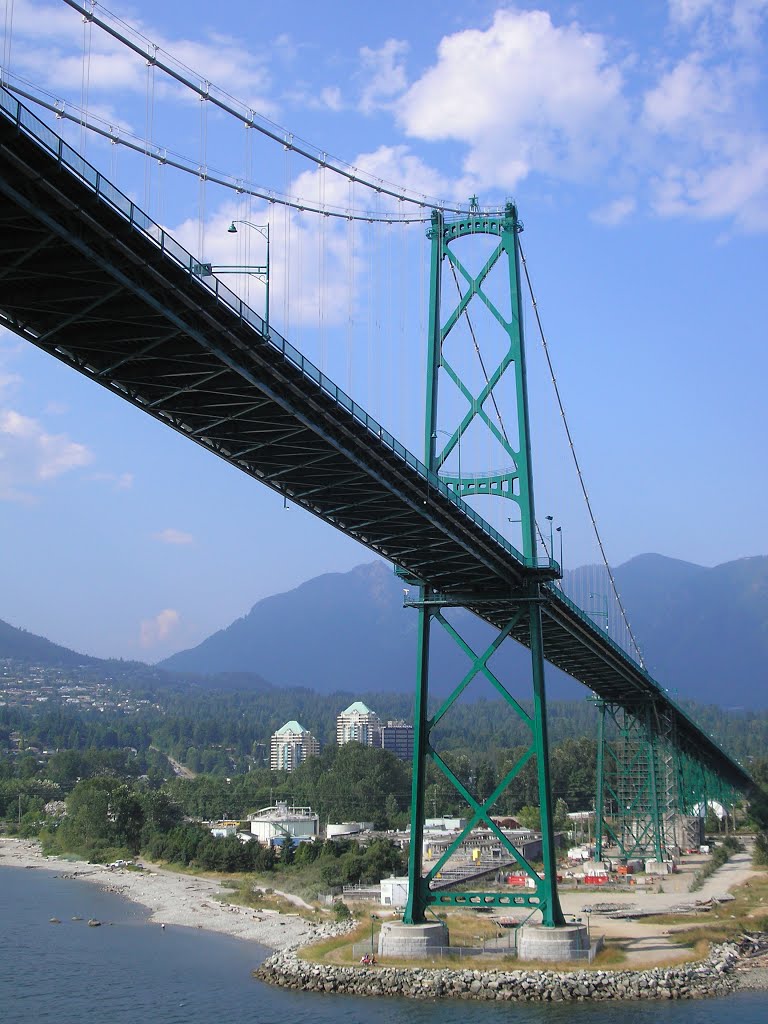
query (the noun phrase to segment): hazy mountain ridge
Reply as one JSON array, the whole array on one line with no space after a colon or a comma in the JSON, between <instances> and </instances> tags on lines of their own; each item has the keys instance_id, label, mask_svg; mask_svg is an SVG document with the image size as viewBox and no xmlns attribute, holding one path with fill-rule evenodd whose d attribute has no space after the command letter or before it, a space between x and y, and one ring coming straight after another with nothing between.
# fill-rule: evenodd
<instances>
[{"instance_id":1,"label":"hazy mountain ridge","mask_svg":"<svg viewBox=\"0 0 768 1024\"><path fill-rule=\"evenodd\" d=\"M190 650L180 652L160 663L163 668L200 673L257 670L280 685L307 686L324 693L337 689L395 691L412 689L415 676L416 612L402 609L402 585L385 563L375 561L346 572L316 577L292 591L257 602L247 615ZM768 556L755 556L709 568L655 554L642 554L613 570L631 623L652 674L679 697L706 703L755 708L768 705ZM433 688L444 691L466 671L468 661L438 628L432 654ZM527 653L517 645L507 644L492 666L509 679L527 672ZM487 640L490 630L467 613L456 614L464 637L479 651ZM547 680L552 698L574 698L585 690L551 668ZM578 574L596 573L593 566L569 572L566 584L571 593L578 589Z\"/></svg>"},{"instance_id":2,"label":"hazy mountain ridge","mask_svg":"<svg viewBox=\"0 0 768 1024\"><path fill-rule=\"evenodd\" d=\"M0 621L0 658L63 667L85 666L112 676L131 666L159 682L199 684L207 688L265 690L272 686L309 688L322 694L337 692L412 693L415 677L417 612L403 608L403 584L385 563L376 561L343 573L321 575L286 593L274 595L256 603L247 614L193 648L174 655L155 666L88 657ZM640 555L613 570L621 595L652 674L678 698L729 707L761 708L768 704L768 556L755 556L708 568L654 554ZM435 627L432 657L432 693L444 693L459 681L470 663L441 629ZM516 644L506 644L489 664L503 680L527 679L528 653ZM479 652L491 638L490 628L464 611L456 611L452 620L470 645ZM547 677L551 699L581 699L588 691L551 667ZM570 593L586 590L602 570L587 566L568 572L565 582ZM472 685L468 697L490 696ZM525 682L518 691L527 697Z\"/></svg>"},{"instance_id":3,"label":"hazy mountain ridge","mask_svg":"<svg viewBox=\"0 0 768 1024\"><path fill-rule=\"evenodd\" d=\"M111 662L82 654L57 644L45 638L0 620L0 657L23 662L65 667L108 665Z\"/></svg>"}]
</instances>

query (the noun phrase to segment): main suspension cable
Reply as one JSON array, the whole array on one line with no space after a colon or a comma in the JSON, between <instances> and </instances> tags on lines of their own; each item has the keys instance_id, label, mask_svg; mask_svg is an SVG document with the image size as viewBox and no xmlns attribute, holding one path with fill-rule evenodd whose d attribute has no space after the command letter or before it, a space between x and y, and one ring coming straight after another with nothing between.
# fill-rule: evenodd
<instances>
[{"instance_id":1,"label":"main suspension cable","mask_svg":"<svg viewBox=\"0 0 768 1024\"><path fill-rule=\"evenodd\" d=\"M45 100L28 89L13 83L6 83L4 88L54 113L58 119L70 121L86 128L117 146L122 146L159 163L228 189L242 195L247 195L270 203L321 216L350 221L402 224L425 223L430 219L428 215L407 217L399 215L384 216L327 205L320 205L245 181L209 165L202 168L199 162L153 143L91 114L87 114L74 104L55 97ZM74 114L67 110L68 105Z\"/></svg>"},{"instance_id":2,"label":"main suspension cable","mask_svg":"<svg viewBox=\"0 0 768 1024\"><path fill-rule=\"evenodd\" d=\"M545 356L559 409L579 482L606 572L623 621L638 657L641 666L645 669L646 665L640 648L632 629L625 609L620 597L614 575L609 563L590 500L566 415L549 350L523 249L518 241L522 263L542 346Z\"/></svg>"},{"instance_id":3,"label":"main suspension cable","mask_svg":"<svg viewBox=\"0 0 768 1024\"><path fill-rule=\"evenodd\" d=\"M366 173L344 161L327 153L260 114L224 90L217 87L168 54L175 67L158 57L158 53L167 53L105 7L101 8L112 21L124 27L121 31L95 13L96 2L82 3L75 0L63 0L67 5L146 61L152 61L160 70L205 101L212 103L224 112L256 130L269 139L291 150L320 167L327 167L335 173L365 186L378 193L428 209L440 209L450 213L467 214L461 207L447 205L443 202L423 194L410 194L408 190L400 188L385 180ZM133 39L123 32L131 32Z\"/></svg>"}]
</instances>

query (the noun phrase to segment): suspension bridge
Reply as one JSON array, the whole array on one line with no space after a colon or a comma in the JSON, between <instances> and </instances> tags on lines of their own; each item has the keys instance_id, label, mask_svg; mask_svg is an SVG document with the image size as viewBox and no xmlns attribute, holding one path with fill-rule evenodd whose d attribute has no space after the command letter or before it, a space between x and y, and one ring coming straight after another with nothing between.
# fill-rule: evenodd
<instances>
[{"instance_id":1,"label":"suspension bridge","mask_svg":"<svg viewBox=\"0 0 768 1024\"><path fill-rule=\"evenodd\" d=\"M420 615L407 924L420 925L431 906L520 906L539 912L546 927L564 926L557 895L554 827L549 784L545 662L554 665L595 693L600 711L597 835L608 834L626 857L642 851L665 858L678 843L672 819L717 796L724 803L753 786L747 771L702 730L646 669L632 642L623 647L566 593L561 584L562 568L536 522L522 321L522 278L528 278L519 239L521 224L514 203L483 211L475 199L461 209L398 190L292 141L304 157L417 211L414 217L384 213L384 222L422 220L426 207L431 250L424 458L413 453L275 328L267 308L262 316L224 283L200 253L192 254L17 97L25 89L0 89L0 324L393 563L405 583L406 603ZM530 730L530 746L489 797L481 801L450 769L431 740L432 732L475 680L483 677ZM489 829L533 882L525 893L467 892L441 889L435 877L477 824ZM529 761L536 764L543 833L543 879L491 819L494 805ZM468 825L426 874L421 859L428 766L435 766L465 800L470 812ZM445 629L469 669L436 712L430 706L429 654L433 628ZM533 711L528 712L493 670L492 657L510 639L530 649ZM452 608L467 609L493 627L496 636L484 651L471 650L450 619ZM491 437L504 463L502 470L469 472L466 439L478 428ZM518 515L515 544L472 506L476 496L504 501ZM458 334L478 356L483 374L471 383L452 339ZM317 214L373 220L372 211L336 210L319 205ZM479 307L486 331L502 338L483 356ZM506 425L497 401L502 380L510 385ZM221 99L229 114L256 124L254 111L243 112ZM312 205L273 193L265 198L305 209ZM266 128L283 147L286 135ZM464 244L479 250L473 265ZM155 47L152 67L164 64ZM269 262L259 268L269 285ZM460 398L447 400L447 383ZM216 98L208 82L204 99Z\"/></svg>"}]
</instances>

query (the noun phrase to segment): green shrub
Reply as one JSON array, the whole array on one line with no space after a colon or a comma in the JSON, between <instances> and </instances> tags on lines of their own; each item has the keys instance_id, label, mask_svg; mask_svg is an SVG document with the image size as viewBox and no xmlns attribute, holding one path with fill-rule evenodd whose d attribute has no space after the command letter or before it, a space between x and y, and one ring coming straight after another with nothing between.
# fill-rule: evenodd
<instances>
[{"instance_id":1,"label":"green shrub","mask_svg":"<svg viewBox=\"0 0 768 1024\"><path fill-rule=\"evenodd\" d=\"M753 854L753 866L759 867L762 866L768 866L768 833L764 832L759 832L756 837Z\"/></svg>"}]
</instances>

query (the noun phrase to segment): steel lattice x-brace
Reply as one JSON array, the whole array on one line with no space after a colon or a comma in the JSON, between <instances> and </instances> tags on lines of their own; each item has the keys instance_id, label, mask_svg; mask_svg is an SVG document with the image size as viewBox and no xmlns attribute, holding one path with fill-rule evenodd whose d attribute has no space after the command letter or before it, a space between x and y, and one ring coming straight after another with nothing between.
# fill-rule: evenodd
<instances>
[{"instance_id":1,"label":"steel lattice x-brace","mask_svg":"<svg viewBox=\"0 0 768 1024\"><path fill-rule=\"evenodd\" d=\"M699 815L709 801L716 800L725 806L734 800L735 791L691 752L679 746L670 716L660 714L649 701L631 710L596 699L599 714L596 792L596 859L602 860L605 844L616 847L623 858L654 856L657 860L667 860L680 847L688 845L684 840L681 817Z\"/></svg>"},{"instance_id":2,"label":"steel lattice x-brace","mask_svg":"<svg viewBox=\"0 0 768 1024\"><path fill-rule=\"evenodd\" d=\"M423 922L427 908L437 905L494 906L519 905L540 911L545 926L565 924L557 897L552 805L549 774L540 583L533 581L516 592L507 591L502 598L509 607L509 619L486 650L477 655L442 614L445 607L477 608L483 601L500 597L476 590L470 593L440 593L416 579L410 581L419 587L419 599L405 602L419 609L418 657L409 867L409 897L403 920L407 923ZM447 224L438 212L433 213L431 233L432 249L425 444L427 465L437 473L474 419L483 423L506 453L510 466L496 475L467 474L459 466L459 475L443 477L461 496L488 494L514 501L520 509L524 556L535 561L535 526L520 298L518 233L521 228L514 205L508 203L503 217L476 215ZM488 798L481 802L471 792L470 783L457 777L433 747L429 735L470 684L481 675L491 683L508 706L531 729L530 745ZM436 877L478 824L487 828L529 877L533 888L521 893L455 892L433 888ZM486 371L486 382L479 394L473 394L444 356L443 345L449 333L464 316L477 346L469 312L472 301L483 303L508 342L497 366ZM532 757L536 760L542 831L543 879L491 818L491 809ZM470 808L469 822L425 875L423 868L423 838L428 764L434 764ZM470 669L432 718L428 715L430 632L432 621L437 622L471 661ZM532 652L533 714L528 714L489 667L488 661L512 632L524 626ZM466 399L468 407L440 453L437 449L438 375L441 367ZM515 376L517 451L510 441L500 415L495 423L483 407L506 372ZM499 239L478 275L472 275L449 245L466 235L487 235ZM507 321L482 288L491 269L502 262L511 300L511 317ZM447 266L464 278L466 288L445 321L441 316L443 270Z\"/></svg>"}]
</instances>

